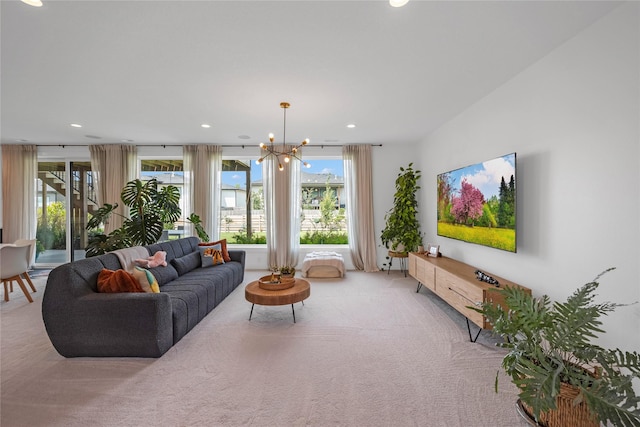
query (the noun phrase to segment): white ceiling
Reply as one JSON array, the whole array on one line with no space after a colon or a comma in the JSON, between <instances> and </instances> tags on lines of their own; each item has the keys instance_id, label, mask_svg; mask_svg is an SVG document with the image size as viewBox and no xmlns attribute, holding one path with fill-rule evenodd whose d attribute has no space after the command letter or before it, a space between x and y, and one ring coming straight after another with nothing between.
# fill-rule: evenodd
<instances>
[{"instance_id":1,"label":"white ceiling","mask_svg":"<svg viewBox=\"0 0 640 427\"><path fill-rule=\"evenodd\" d=\"M308 136L314 144L379 143L386 144L418 141L619 5L615 2L577 1L411 1L403 8L391 8L386 1L76 1L44 0L44 7L35 8L14 0L1 2L1 143L68 144L118 143L128 139L139 145L154 144L213 143L235 145L262 143L271 131L280 143L283 134L281 100L292 103L287 113L287 142L296 142ZM348 122L357 124L356 129L346 129ZM79 129L70 127L71 122L84 125ZM201 123L212 124L208 130L200 127Z\"/></svg>"}]
</instances>

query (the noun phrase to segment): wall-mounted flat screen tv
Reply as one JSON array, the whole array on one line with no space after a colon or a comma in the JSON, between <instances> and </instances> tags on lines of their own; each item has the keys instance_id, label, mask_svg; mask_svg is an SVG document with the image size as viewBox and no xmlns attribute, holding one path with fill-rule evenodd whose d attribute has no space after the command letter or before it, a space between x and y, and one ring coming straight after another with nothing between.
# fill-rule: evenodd
<instances>
[{"instance_id":1,"label":"wall-mounted flat screen tv","mask_svg":"<svg viewBox=\"0 0 640 427\"><path fill-rule=\"evenodd\" d=\"M487 246L516 253L516 153L511 153L497 158L439 174L437 180L438 211L437 216L437 235Z\"/></svg>"}]
</instances>

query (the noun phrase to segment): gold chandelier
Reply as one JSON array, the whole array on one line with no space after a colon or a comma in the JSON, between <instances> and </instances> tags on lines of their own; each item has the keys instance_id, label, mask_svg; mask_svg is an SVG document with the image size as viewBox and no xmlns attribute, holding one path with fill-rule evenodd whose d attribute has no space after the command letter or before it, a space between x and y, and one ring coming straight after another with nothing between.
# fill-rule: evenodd
<instances>
[{"instance_id":1,"label":"gold chandelier","mask_svg":"<svg viewBox=\"0 0 640 427\"><path fill-rule=\"evenodd\" d=\"M283 136L282 148L279 151L274 144L274 133L269 133L269 144L260 143L260 147L265 153L255 163L259 165L270 156L274 156L278 163L278 168L281 172L284 168L282 163L289 163L292 158L299 160L305 167L310 168L310 164L300 158L298 154L298 150L309 143L309 139L305 139L297 146L288 150L286 148L286 112L290 105L288 102L281 102L280 106L283 110L284 115Z\"/></svg>"}]
</instances>

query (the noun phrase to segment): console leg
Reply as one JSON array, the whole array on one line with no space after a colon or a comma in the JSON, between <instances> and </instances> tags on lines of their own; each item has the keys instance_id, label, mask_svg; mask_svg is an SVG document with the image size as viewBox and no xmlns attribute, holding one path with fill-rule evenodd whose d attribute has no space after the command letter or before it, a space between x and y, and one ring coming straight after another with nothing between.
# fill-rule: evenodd
<instances>
[{"instance_id":1,"label":"console leg","mask_svg":"<svg viewBox=\"0 0 640 427\"><path fill-rule=\"evenodd\" d=\"M294 304L291 304L292 309L293 319L294 323L296 323L295 315Z\"/></svg>"},{"instance_id":2,"label":"console leg","mask_svg":"<svg viewBox=\"0 0 640 427\"><path fill-rule=\"evenodd\" d=\"M249 321L251 320L252 314L254 308L254 304L253 303L251 309L250 314Z\"/></svg>"},{"instance_id":3,"label":"console leg","mask_svg":"<svg viewBox=\"0 0 640 427\"><path fill-rule=\"evenodd\" d=\"M475 343L476 342L479 335L482 330L482 328L480 328L475 337L476 338L472 338L471 329L470 331L470 326L468 318L466 318L467 325L470 341L471 342Z\"/></svg>"}]
</instances>

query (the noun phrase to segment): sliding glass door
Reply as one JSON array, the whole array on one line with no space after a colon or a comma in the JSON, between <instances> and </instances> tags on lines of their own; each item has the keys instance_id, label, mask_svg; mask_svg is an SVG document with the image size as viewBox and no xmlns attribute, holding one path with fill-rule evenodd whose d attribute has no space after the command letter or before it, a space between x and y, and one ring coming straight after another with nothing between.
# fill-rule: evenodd
<instances>
[{"instance_id":1,"label":"sliding glass door","mask_svg":"<svg viewBox=\"0 0 640 427\"><path fill-rule=\"evenodd\" d=\"M37 214L36 249L36 264L59 264L69 261L69 257L66 251L67 246L66 207L66 163L58 160L53 162L38 162L37 200L36 209Z\"/></svg>"},{"instance_id":2,"label":"sliding glass door","mask_svg":"<svg viewBox=\"0 0 640 427\"><path fill-rule=\"evenodd\" d=\"M37 199L36 266L55 265L84 258L85 250L88 240L86 225L90 214L97 206L91 172L91 164L87 161L70 162L64 161L38 161Z\"/></svg>"}]
</instances>

